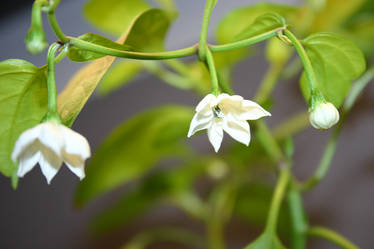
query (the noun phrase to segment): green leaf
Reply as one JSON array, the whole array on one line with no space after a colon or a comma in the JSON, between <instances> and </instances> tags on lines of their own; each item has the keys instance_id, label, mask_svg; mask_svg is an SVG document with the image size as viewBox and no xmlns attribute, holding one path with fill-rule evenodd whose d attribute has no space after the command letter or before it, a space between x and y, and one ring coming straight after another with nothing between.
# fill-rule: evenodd
<instances>
[{"instance_id":1,"label":"green leaf","mask_svg":"<svg viewBox=\"0 0 374 249\"><path fill-rule=\"evenodd\" d=\"M175 5L175 0L155 0L155 2L159 4L161 8L162 8L173 11L177 10L176 3Z\"/></svg>"},{"instance_id":2,"label":"green leaf","mask_svg":"<svg viewBox=\"0 0 374 249\"><path fill-rule=\"evenodd\" d=\"M254 22L247 27L242 30L239 34L235 36L234 40L236 41L249 38L258 35L286 26L286 22L284 18L278 14L274 13L267 13L265 14L260 16L255 19Z\"/></svg>"},{"instance_id":3,"label":"green leaf","mask_svg":"<svg viewBox=\"0 0 374 249\"><path fill-rule=\"evenodd\" d=\"M303 43L310 59L317 79L317 84L327 101L332 102L336 107L340 107L349 91L352 81L360 76L364 71L366 67L366 63L363 54L355 44L342 36L330 33L316 33L306 38ZM304 72L300 82L302 92L306 100L309 100L310 92L309 85Z\"/></svg>"},{"instance_id":4,"label":"green leaf","mask_svg":"<svg viewBox=\"0 0 374 249\"><path fill-rule=\"evenodd\" d=\"M296 7L288 5L282 5L270 3L260 3L258 4L239 8L232 11L223 18L219 24L216 33L218 43L223 44L231 42L241 33L251 25L255 20L258 17L269 12L276 13L286 18L295 12L297 9Z\"/></svg>"},{"instance_id":5,"label":"green leaf","mask_svg":"<svg viewBox=\"0 0 374 249\"><path fill-rule=\"evenodd\" d=\"M91 0L87 2L84 8L84 14L87 19L95 26L99 28L104 31L117 35L122 34L122 32L132 26L132 22L137 18L137 16L146 10L152 8L146 1L140 0L104 0L106 1L98 0Z\"/></svg>"},{"instance_id":6,"label":"green leaf","mask_svg":"<svg viewBox=\"0 0 374 249\"><path fill-rule=\"evenodd\" d=\"M11 159L11 155L15 142L20 134L27 129L37 125L41 120L47 111L47 96L46 77L45 70L37 67L26 61L15 59L11 59L0 62L0 125L0 171L6 176L12 178L13 187L16 187L17 179L16 175L17 165Z\"/></svg>"},{"instance_id":7,"label":"green leaf","mask_svg":"<svg viewBox=\"0 0 374 249\"><path fill-rule=\"evenodd\" d=\"M183 192L190 190L193 186L194 181L200 176L205 169L205 163L201 162L192 162L182 166L165 169L147 176L134 186L130 193L126 194L116 203L111 207L102 211L94 220L93 223L94 230L98 232L104 232L116 228L121 225L125 225L137 218L155 206L175 196L179 196L183 194Z\"/></svg>"},{"instance_id":8,"label":"green leaf","mask_svg":"<svg viewBox=\"0 0 374 249\"><path fill-rule=\"evenodd\" d=\"M244 248L247 249L286 249L286 247L284 247L280 241L277 237L277 236L272 234L264 233L257 239L253 242Z\"/></svg>"},{"instance_id":9,"label":"green leaf","mask_svg":"<svg viewBox=\"0 0 374 249\"><path fill-rule=\"evenodd\" d=\"M80 183L76 196L76 204L81 205L87 202L96 196L102 194L130 181L137 179L147 172L150 168L162 159L166 157L174 157L186 151L186 147L179 143L181 139L186 137L188 126L193 114L192 109L181 106L166 106L155 108L134 117L127 121L119 127L107 138L94 155L87 169L87 178Z\"/></svg>"},{"instance_id":10,"label":"green leaf","mask_svg":"<svg viewBox=\"0 0 374 249\"><path fill-rule=\"evenodd\" d=\"M114 91L130 82L143 68L143 64L135 60L122 60L114 65L105 75L102 81L99 86L98 90L100 95L105 95L113 91Z\"/></svg>"},{"instance_id":11,"label":"green leaf","mask_svg":"<svg viewBox=\"0 0 374 249\"><path fill-rule=\"evenodd\" d=\"M78 37L81 40L107 47L114 49L121 50L127 50L127 51L131 50L131 47L127 45L122 45L109 39L99 35L92 33L87 33L83 35ZM81 62L98 59L103 57L106 55L102 54L93 52L80 49L77 48L73 46L69 48L68 52L68 56L72 61Z\"/></svg>"},{"instance_id":12,"label":"green leaf","mask_svg":"<svg viewBox=\"0 0 374 249\"><path fill-rule=\"evenodd\" d=\"M164 10L158 9L151 9L144 12L137 18L132 27L126 41L126 44L134 48L135 51L148 52L155 52L164 50L164 41L169 28L173 19L170 15L170 12Z\"/></svg>"}]
</instances>

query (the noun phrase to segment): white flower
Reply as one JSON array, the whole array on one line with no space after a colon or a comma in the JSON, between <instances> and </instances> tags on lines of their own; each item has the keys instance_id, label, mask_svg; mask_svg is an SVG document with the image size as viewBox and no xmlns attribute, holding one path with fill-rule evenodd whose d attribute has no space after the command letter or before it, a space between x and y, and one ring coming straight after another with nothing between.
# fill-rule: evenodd
<instances>
[{"instance_id":1,"label":"white flower","mask_svg":"<svg viewBox=\"0 0 374 249\"><path fill-rule=\"evenodd\" d=\"M17 175L22 178L27 173L39 162L41 169L49 184L52 179L61 167L63 162L65 162L69 169L81 179L85 178L84 166L85 160L91 155L89 145L86 139L81 135L68 128L63 125L53 122L45 122L23 132L18 139L15 144L11 159L19 164Z\"/></svg>"},{"instance_id":2,"label":"white flower","mask_svg":"<svg viewBox=\"0 0 374 249\"><path fill-rule=\"evenodd\" d=\"M310 114L309 118L310 122L314 128L319 129L327 129L331 127L336 124L339 120L339 113L337 109L336 109L334 105L328 102L329 103L322 103L318 104Z\"/></svg>"},{"instance_id":3,"label":"white flower","mask_svg":"<svg viewBox=\"0 0 374 249\"><path fill-rule=\"evenodd\" d=\"M265 116L270 116L272 115L261 107L261 106L254 102L249 100L244 100L241 96L237 95L231 96L225 93L218 95L218 97L212 94L208 94L196 107L196 113L191 122L188 137L203 129L208 129L208 137L216 152L219 150L223 137L223 131L227 132L232 138L248 146L250 141L250 130L248 122L245 120L255 120Z\"/></svg>"}]
</instances>

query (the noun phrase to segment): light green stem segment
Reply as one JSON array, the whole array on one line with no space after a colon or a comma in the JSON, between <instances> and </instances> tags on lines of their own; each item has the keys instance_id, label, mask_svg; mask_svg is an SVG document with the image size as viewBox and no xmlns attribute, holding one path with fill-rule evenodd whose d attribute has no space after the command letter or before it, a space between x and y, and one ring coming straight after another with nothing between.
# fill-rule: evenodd
<instances>
[{"instance_id":1,"label":"light green stem segment","mask_svg":"<svg viewBox=\"0 0 374 249\"><path fill-rule=\"evenodd\" d=\"M323 238L339 246L344 249L359 249L359 247L358 247L336 232L331 230L327 228L316 226L317 227L312 227L307 231L308 235Z\"/></svg>"},{"instance_id":2,"label":"light green stem segment","mask_svg":"<svg viewBox=\"0 0 374 249\"><path fill-rule=\"evenodd\" d=\"M205 59L207 55L207 37L210 19L211 14L215 4L217 0L207 0L206 2L202 24L200 37L199 48L198 54L201 61L205 61Z\"/></svg>"},{"instance_id":3,"label":"light green stem segment","mask_svg":"<svg viewBox=\"0 0 374 249\"><path fill-rule=\"evenodd\" d=\"M222 52L229 51L246 47L260 42L275 36L279 33L277 32L284 30L284 28L278 28L273 30L272 30L262 34L238 41L226 44L220 45L209 45L209 49L210 48L212 52Z\"/></svg>"},{"instance_id":4,"label":"light green stem segment","mask_svg":"<svg viewBox=\"0 0 374 249\"><path fill-rule=\"evenodd\" d=\"M55 56L60 46L58 43L53 43L49 48L47 57L48 75L47 83L48 91L48 108L47 119L54 119L58 121L60 119L57 112L57 92L55 78Z\"/></svg>"},{"instance_id":5,"label":"light green stem segment","mask_svg":"<svg viewBox=\"0 0 374 249\"><path fill-rule=\"evenodd\" d=\"M308 79L309 84L311 91L312 94L317 91L318 91L317 86L317 80L310 60L300 41L288 30L286 28L283 32L289 39L292 43L296 50L303 64L307 79Z\"/></svg>"},{"instance_id":6,"label":"light green stem segment","mask_svg":"<svg viewBox=\"0 0 374 249\"><path fill-rule=\"evenodd\" d=\"M295 187L293 183L291 183L290 189L288 193L288 197L287 199L290 212L292 228L292 240L291 238L292 245L291 249L305 249L306 245L306 232L308 228L307 221L306 223L305 213L302 202L302 198L299 190Z\"/></svg>"},{"instance_id":7,"label":"light green stem segment","mask_svg":"<svg viewBox=\"0 0 374 249\"><path fill-rule=\"evenodd\" d=\"M197 53L197 47L196 45L182 49L178 50L162 52L154 52L150 53L140 52L135 52L124 50L120 50L107 47L81 40L77 38L72 37L68 37L70 45L72 45L78 48L89 51L117 57L134 59L147 60L159 60L172 59L189 56L193 55Z\"/></svg>"},{"instance_id":8,"label":"light green stem segment","mask_svg":"<svg viewBox=\"0 0 374 249\"><path fill-rule=\"evenodd\" d=\"M279 212L281 207L282 201L286 192L286 189L288 185L290 178L291 174L290 173L289 167L284 165L281 169L279 179L274 192L269 212L265 229L265 232L268 233L276 234L277 225Z\"/></svg>"},{"instance_id":9,"label":"light green stem segment","mask_svg":"<svg viewBox=\"0 0 374 249\"><path fill-rule=\"evenodd\" d=\"M278 65L272 64L266 74L265 77L262 82L259 89L256 94L254 101L260 104L260 105L264 103L271 93L275 86L284 67L283 65Z\"/></svg>"},{"instance_id":10,"label":"light green stem segment","mask_svg":"<svg viewBox=\"0 0 374 249\"><path fill-rule=\"evenodd\" d=\"M206 60L205 62L209 70L211 79L212 90L212 94L218 96L220 92L219 90L217 73L215 65L213 56L208 47L206 50Z\"/></svg>"},{"instance_id":11,"label":"light green stem segment","mask_svg":"<svg viewBox=\"0 0 374 249\"><path fill-rule=\"evenodd\" d=\"M45 0L38 0L34 2L32 9L31 27L42 27L42 17L41 8L49 3Z\"/></svg>"}]
</instances>

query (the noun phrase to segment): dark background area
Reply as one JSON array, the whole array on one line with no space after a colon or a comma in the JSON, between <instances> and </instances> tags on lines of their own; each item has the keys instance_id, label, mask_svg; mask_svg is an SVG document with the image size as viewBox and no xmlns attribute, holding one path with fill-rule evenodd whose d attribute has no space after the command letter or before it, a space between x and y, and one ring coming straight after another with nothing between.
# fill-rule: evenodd
<instances>
[{"instance_id":1,"label":"dark background area","mask_svg":"<svg viewBox=\"0 0 374 249\"><path fill-rule=\"evenodd\" d=\"M97 236L90 231L89 221L97 210L112 203L118 192L101 198L80 210L73 207L73 199L78 179L64 166L48 186L38 167L20 181L19 187L16 191L12 190L8 179L0 175L0 249L25 249L29 248L52 249L119 248L127 238L146 227L167 223L188 226L203 232L201 224L191 221L180 212L169 207L161 207L138 222L109 235ZM345 126L330 170L323 182L305 196L305 204L311 219L311 224L319 224L332 228L346 236L362 248L369 249L374 247L373 231L374 227L374 167L373 163L374 119L373 110L374 88L371 84L359 100ZM174 103L195 106L199 100L194 94L172 88L149 75L144 75L126 87L104 98L93 97L83 110L72 128L86 137L94 150L111 130L123 121L142 110L163 104ZM28 60L37 65L44 65L45 55L31 56L25 50L23 40L28 28L32 1L5 1L0 11L1 52L0 59L19 58ZM182 47L197 42L203 8L203 1L199 0L186 1L180 0L177 3L181 12L180 17L170 33L168 44L169 49ZM295 170L300 179L304 179L312 173L319 160L329 133L310 128L295 137ZM256 56L248 59L238 66L234 75L235 91L248 99L252 98L267 68L263 55L263 50L259 50ZM267 120L271 127L277 124L289 115L305 109L306 105L300 94L297 81L279 83L273 95L276 104L272 112L273 116ZM66 33L75 35L95 31L79 13L85 1L67 0L62 2L57 11L57 17ZM254 237L260 230L250 229L239 220L235 220L227 230L227 238L235 248L241 248ZM71 76L82 65L65 60L56 67L58 88L61 89ZM228 1L219 1L213 16L211 28L230 9L253 2L244 0ZM309 248L324 249L332 249L337 247L317 239ZM205 135L195 138L202 150L210 151L211 147ZM51 31L47 29L49 43L55 40ZM231 142L226 135L224 142Z\"/></svg>"}]
</instances>

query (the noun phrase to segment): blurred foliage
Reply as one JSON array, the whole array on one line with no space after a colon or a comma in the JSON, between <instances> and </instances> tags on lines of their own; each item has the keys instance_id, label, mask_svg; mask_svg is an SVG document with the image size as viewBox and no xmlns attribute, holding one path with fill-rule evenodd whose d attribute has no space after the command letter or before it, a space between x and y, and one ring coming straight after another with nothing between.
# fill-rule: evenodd
<instances>
[{"instance_id":1,"label":"blurred foliage","mask_svg":"<svg viewBox=\"0 0 374 249\"><path fill-rule=\"evenodd\" d=\"M128 120L114 131L109 136L96 152L90 162L87 168L87 179L81 182L77 191L75 201L77 205L83 205L96 196L109 191L125 183L135 180L144 175L159 161L166 158L176 158L189 152L185 146L179 143L187 132L189 123L192 113L192 109L181 106L166 106L149 110Z\"/></svg>"}]
</instances>

